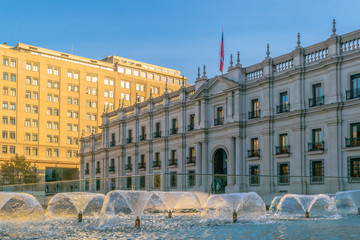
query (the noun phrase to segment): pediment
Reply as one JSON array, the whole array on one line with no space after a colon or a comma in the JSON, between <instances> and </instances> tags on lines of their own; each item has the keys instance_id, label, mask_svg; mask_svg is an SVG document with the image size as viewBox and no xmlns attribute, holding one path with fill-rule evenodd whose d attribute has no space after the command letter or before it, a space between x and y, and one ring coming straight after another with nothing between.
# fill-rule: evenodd
<instances>
[{"instance_id":1,"label":"pediment","mask_svg":"<svg viewBox=\"0 0 360 240\"><path fill-rule=\"evenodd\" d=\"M200 97L204 94L205 90L210 95L216 95L228 90L229 89L235 88L239 87L239 83L233 81L226 78L219 76L217 76L213 78L208 80L208 84L204 84L199 88L194 97Z\"/></svg>"}]
</instances>

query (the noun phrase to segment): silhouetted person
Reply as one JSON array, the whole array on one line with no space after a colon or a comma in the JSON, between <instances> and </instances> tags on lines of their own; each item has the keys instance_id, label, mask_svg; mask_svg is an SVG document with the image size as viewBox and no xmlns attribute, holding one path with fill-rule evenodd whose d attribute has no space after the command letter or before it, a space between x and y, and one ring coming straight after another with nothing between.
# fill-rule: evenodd
<instances>
[{"instance_id":1,"label":"silhouetted person","mask_svg":"<svg viewBox=\"0 0 360 240\"><path fill-rule=\"evenodd\" d=\"M237 220L237 214L235 210L233 212L233 216L232 214L233 218L233 222L236 222Z\"/></svg>"},{"instance_id":2,"label":"silhouetted person","mask_svg":"<svg viewBox=\"0 0 360 240\"><path fill-rule=\"evenodd\" d=\"M135 221L135 228L140 228L140 220L138 215Z\"/></svg>"}]
</instances>

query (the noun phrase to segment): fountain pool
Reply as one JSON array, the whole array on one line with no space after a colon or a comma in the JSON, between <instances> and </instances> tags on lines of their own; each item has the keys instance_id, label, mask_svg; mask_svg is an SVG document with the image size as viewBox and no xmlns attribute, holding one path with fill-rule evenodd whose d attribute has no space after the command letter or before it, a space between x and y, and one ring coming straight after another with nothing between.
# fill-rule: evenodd
<instances>
[{"instance_id":1,"label":"fountain pool","mask_svg":"<svg viewBox=\"0 0 360 240\"><path fill-rule=\"evenodd\" d=\"M353 214L327 214L329 209L334 210L335 200L330 198L326 195L286 195L280 198L274 199L272 207L276 209L275 213L265 210L265 204L259 195L255 193L239 193L212 195L204 201L205 197L196 194L180 192L174 193L134 191L117 191L108 192L104 200L103 196L97 196L104 201L102 207L101 214L90 217L85 215L82 222L78 222L76 217L61 217L60 209L64 209L65 214L67 208L58 208L59 214L57 218L43 217L37 221L17 221L6 219L0 220L0 239L42 239L46 238L55 239L113 239L117 238L134 239L240 239L342 239L360 239L360 216ZM66 193L52 199L60 207L62 202L67 207L70 201L75 212L86 209L95 197L88 193L74 194ZM5 203L0 210L11 209L15 212L21 210L13 199L22 193L7 193L0 196L0 203ZM157 204L161 205L164 211L175 210L171 220L164 212L146 211L150 203L156 207ZM38 202L33 196L26 194L22 196L33 204L28 206L37 206ZM134 228L134 220L138 215L141 220L141 228ZM195 205L195 211L176 211L177 207L186 209ZM231 220L234 209L238 216L237 222L233 223ZM310 211L310 218L306 218L302 215L304 211ZM351 193L353 202L357 202L357 194ZM288 213L293 208L292 214L278 214L286 209ZM315 209L325 212L325 214L313 214Z\"/></svg>"}]
</instances>

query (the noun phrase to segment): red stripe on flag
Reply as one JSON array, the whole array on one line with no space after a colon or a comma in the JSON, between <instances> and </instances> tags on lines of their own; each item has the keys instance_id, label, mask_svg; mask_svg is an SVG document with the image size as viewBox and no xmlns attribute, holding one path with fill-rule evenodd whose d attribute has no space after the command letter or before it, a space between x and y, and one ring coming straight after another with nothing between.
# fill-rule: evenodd
<instances>
[{"instance_id":1,"label":"red stripe on flag","mask_svg":"<svg viewBox=\"0 0 360 240\"><path fill-rule=\"evenodd\" d=\"M220 61L220 71L223 72L224 58L224 50L223 35L223 31L222 34L221 46Z\"/></svg>"}]
</instances>

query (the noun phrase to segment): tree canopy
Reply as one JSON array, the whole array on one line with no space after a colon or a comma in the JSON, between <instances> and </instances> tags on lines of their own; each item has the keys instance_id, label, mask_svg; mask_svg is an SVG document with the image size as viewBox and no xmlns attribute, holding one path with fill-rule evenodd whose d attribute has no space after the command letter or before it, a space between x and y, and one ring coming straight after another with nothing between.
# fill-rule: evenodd
<instances>
[{"instance_id":1,"label":"tree canopy","mask_svg":"<svg viewBox=\"0 0 360 240\"><path fill-rule=\"evenodd\" d=\"M36 167L29 162L27 162L25 156L16 154L9 160L4 162L0 167L0 172L2 176L2 183L5 184L14 184L31 183L35 183L39 181L39 180L36 173Z\"/></svg>"}]
</instances>

